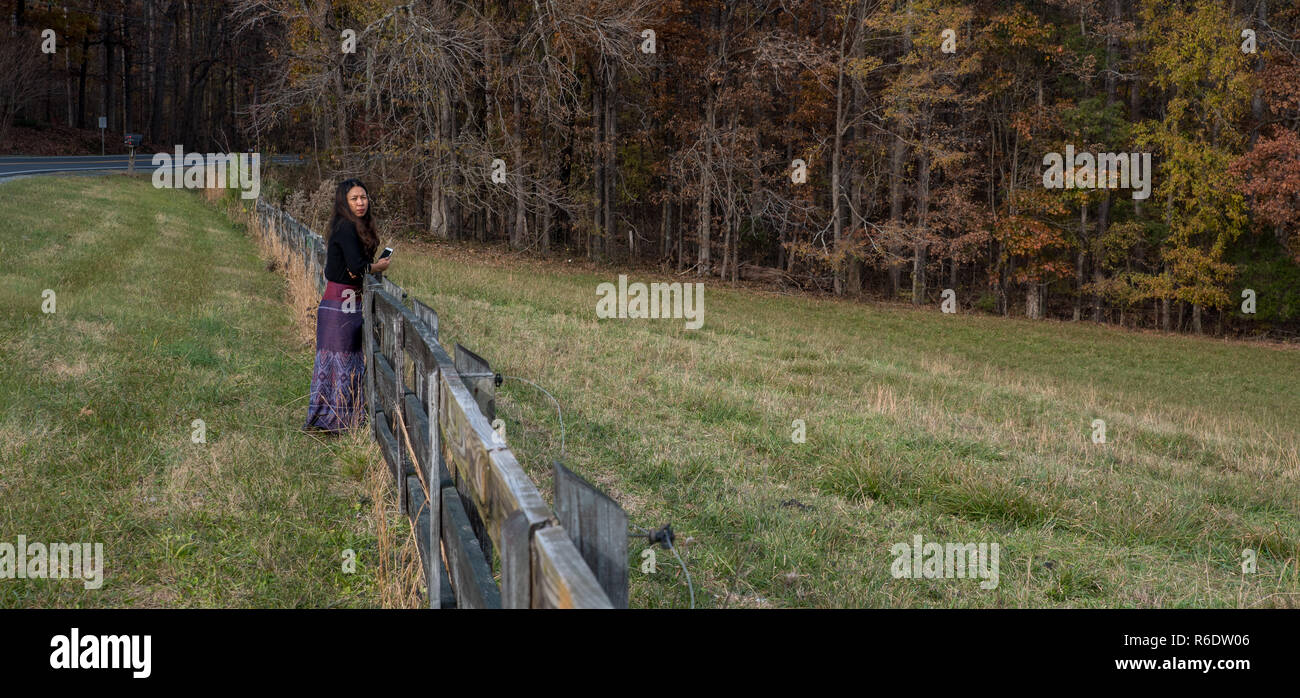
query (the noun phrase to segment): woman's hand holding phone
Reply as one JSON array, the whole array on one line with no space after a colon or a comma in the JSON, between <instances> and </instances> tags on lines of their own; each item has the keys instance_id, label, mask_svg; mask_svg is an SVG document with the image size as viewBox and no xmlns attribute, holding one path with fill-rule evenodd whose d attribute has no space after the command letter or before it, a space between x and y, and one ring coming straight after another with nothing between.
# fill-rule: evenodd
<instances>
[{"instance_id":1,"label":"woman's hand holding phone","mask_svg":"<svg viewBox=\"0 0 1300 698\"><path fill-rule=\"evenodd\" d=\"M378 260L369 264L369 271L373 273L382 272L387 269L391 261L391 256L393 252L393 248L385 247Z\"/></svg>"}]
</instances>

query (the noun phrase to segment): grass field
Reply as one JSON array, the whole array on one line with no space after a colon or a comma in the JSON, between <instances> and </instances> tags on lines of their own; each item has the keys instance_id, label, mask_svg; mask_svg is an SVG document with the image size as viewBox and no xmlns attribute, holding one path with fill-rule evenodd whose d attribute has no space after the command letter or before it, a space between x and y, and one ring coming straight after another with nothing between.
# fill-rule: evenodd
<instances>
[{"instance_id":1,"label":"grass field","mask_svg":"<svg viewBox=\"0 0 1300 698\"><path fill-rule=\"evenodd\" d=\"M459 341L489 359L497 371L535 381L553 393L565 409L565 463L621 501L635 526L673 525L701 607L1085 606L1298 607L1300 590L1300 352L1291 348L1129 332L1085 324L1029 321L779 295L706 281L703 328L686 331L683 320L597 320L596 287L619 273L587 265L532 261L480 248L399 242L390 277L440 312L444 344ZM249 241L197 197L119 178L22 181L0 186L11 214L0 226L7 267L0 277L5 395L0 456L0 542L23 532L31 539L106 541L109 563L104 590L89 592L70 582L0 582L3 605L369 605L383 593L371 565L350 576L338 573L340 548L377 551L384 536L363 515L371 453L364 444L320 445L298 434L312 347L294 340L281 277L266 273ZM549 464L560 452L559 424L552 403L532 387L509 379L497 392L508 443L549 498ZM891 546L919 537L928 542L1000 544L999 584L984 590L975 579L895 579ZM642 543L629 544L632 607L683 607L689 603L685 580L671 554L661 550L654 574L640 571ZM208 445L189 444L191 418L208 422ZM58 289L58 314L39 313L43 288ZM1257 572L1242 573L1244 549L1257 552ZM1091 442L1095 419L1106 421L1106 444ZM792 441L794 419L806 423L806 443ZM646 270L631 280L670 280Z\"/></svg>"},{"instance_id":2,"label":"grass field","mask_svg":"<svg viewBox=\"0 0 1300 698\"><path fill-rule=\"evenodd\" d=\"M440 312L444 343L460 341L492 361L495 370L539 382L564 405L567 463L622 501L633 523L649 529L670 521L686 545L699 607L1085 606L1297 607L1300 599L1300 350L1126 331L1086 324L1041 322L778 295L707 282L703 328L686 331L683 320L596 319L597 284L617 281L617 271L532 261L449 245L423 246L401 241L389 276ZM551 402L528 385L508 380L498 391L498 413L507 423L507 438L532 476L549 493L549 459L559 453L559 425ZM891 545L925 541L1000 544L1000 583L988 590L971 579L895 579ZM685 606L688 590L672 555L661 550L654 575L640 572L640 543L630 546L632 606ZM1244 549L1256 550L1257 572L1242 574ZM1105 420L1106 444L1092 443L1094 419ZM632 273L631 281L669 281L670 274ZM795 419L806 423L806 443L793 443Z\"/></svg>"},{"instance_id":3,"label":"grass field","mask_svg":"<svg viewBox=\"0 0 1300 698\"><path fill-rule=\"evenodd\" d=\"M0 395L0 542L103 542L105 582L95 591L73 580L0 579L0 607L275 607L378 606L389 595L380 572L381 543L368 467L374 453L359 440L325 443L296 431L305 418L313 349L295 340L281 277L266 271L251 241L194 193L154 189L147 178L29 178L0 185L5 214L0 220L0 309ZM358 554L356 572L344 574L341 556L347 548ZM42 313L43 290L55 291L55 313ZM205 422L205 443L192 442L196 418Z\"/></svg>"}]
</instances>

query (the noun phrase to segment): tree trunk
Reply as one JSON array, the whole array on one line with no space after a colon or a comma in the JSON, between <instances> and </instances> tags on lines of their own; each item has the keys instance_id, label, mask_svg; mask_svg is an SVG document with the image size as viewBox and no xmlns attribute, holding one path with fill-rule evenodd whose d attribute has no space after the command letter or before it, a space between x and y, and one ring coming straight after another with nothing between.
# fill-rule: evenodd
<instances>
[{"instance_id":1,"label":"tree trunk","mask_svg":"<svg viewBox=\"0 0 1300 698\"><path fill-rule=\"evenodd\" d=\"M925 272L927 264L928 234L928 217L930 193L930 156L927 139L919 148L917 174L918 178L917 189L918 223L917 238L914 244L912 288L912 304L917 307L925 302L926 288Z\"/></svg>"},{"instance_id":2,"label":"tree trunk","mask_svg":"<svg viewBox=\"0 0 1300 698\"><path fill-rule=\"evenodd\" d=\"M514 166L519 172L519 180L516 184L515 191L515 201L514 222L510 244L515 249L520 249L526 245L526 217L524 187L524 175L526 171L523 149L523 127L521 111L521 99L522 87L519 77L516 75L514 93L513 97L512 114L514 122L513 137L513 150Z\"/></svg>"},{"instance_id":3,"label":"tree trunk","mask_svg":"<svg viewBox=\"0 0 1300 698\"><path fill-rule=\"evenodd\" d=\"M164 111L164 93L166 82L167 67L169 59L173 28L171 21L173 14L169 12L164 15L158 26L161 33L161 39L154 51L153 60L153 77L151 107L149 119L149 135L152 143L161 143L163 139L162 130L163 123L162 118Z\"/></svg>"},{"instance_id":4,"label":"tree trunk","mask_svg":"<svg viewBox=\"0 0 1300 698\"><path fill-rule=\"evenodd\" d=\"M904 224L902 217L902 193L904 166L907 148L904 136L907 129L905 111L896 119L893 147L891 153L890 217L892 224L901 230ZM891 297L896 299L901 289L902 258L904 247L895 245L893 252L895 258L890 265L890 275ZM912 52L912 1L908 0L907 19L903 37L902 55L906 56Z\"/></svg>"},{"instance_id":5,"label":"tree trunk","mask_svg":"<svg viewBox=\"0 0 1300 698\"><path fill-rule=\"evenodd\" d=\"M1252 128L1250 134L1250 145L1252 146L1256 143L1260 129L1263 124L1264 116L1264 102L1262 88L1257 86L1252 95ZM1267 26L1267 0L1257 0L1256 11L1255 31L1259 33L1264 31ZM1263 53L1257 53L1255 57L1255 70L1257 77L1264 68Z\"/></svg>"},{"instance_id":6,"label":"tree trunk","mask_svg":"<svg viewBox=\"0 0 1300 698\"><path fill-rule=\"evenodd\" d=\"M1073 307L1073 321L1078 322L1081 318L1083 290L1085 275L1084 269L1085 259L1084 247L1082 245L1076 257L1076 290ZM1086 202L1081 206L1080 233L1081 239L1086 240L1087 220L1087 206Z\"/></svg>"},{"instance_id":7,"label":"tree trunk","mask_svg":"<svg viewBox=\"0 0 1300 698\"><path fill-rule=\"evenodd\" d=\"M593 157L595 166L594 189L594 209L592 213L592 231L587 240L586 253L588 258L592 258L596 248L595 238L604 234L603 218L604 177L605 178L603 148L605 123L603 103L604 90L603 81L604 77L599 65L599 58L592 60L592 95Z\"/></svg>"},{"instance_id":8,"label":"tree trunk","mask_svg":"<svg viewBox=\"0 0 1300 698\"><path fill-rule=\"evenodd\" d=\"M864 186L860 155L856 146L863 138L862 128L855 122L849 130L850 141L849 152L853 154L849 161L848 176L851 186L850 195L851 209L850 214L851 232L856 235L862 235L865 228L862 194ZM849 257L848 264L847 292L852 295L859 295L863 292L864 260L855 254ZM859 2L850 54L855 59L862 59L865 55L865 42L861 28L868 11L868 3ZM861 79L854 79L852 87L851 114L857 115L862 113L865 95Z\"/></svg>"},{"instance_id":9,"label":"tree trunk","mask_svg":"<svg viewBox=\"0 0 1300 698\"><path fill-rule=\"evenodd\" d=\"M348 124L346 102L346 92L344 87L343 66L341 62L334 72L335 106L335 128L338 134L338 140L341 152L345 155L350 148L350 131Z\"/></svg>"},{"instance_id":10,"label":"tree trunk","mask_svg":"<svg viewBox=\"0 0 1300 698\"><path fill-rule=\"evenodd\" d=\"M1106 103L1109 108L1117 102L1118 78L1117 71L1118 54L1120 45L1118 30L1122 15L1121 0L1110 0L1110 18L1106 44L1106 70L1105 79ZM1112 191L1107 188L1101 192L1097 223L1097 239L1099 240L1106 234L1110 221L1112 202ZM1092 297L1092 316L1094 322L1101 322L1101 295L1095 292ZM1103 267L1092 254L1093 260L1093 279L1097 285L1103 281ZM1079 270L1079 279L1083 278L1083 271ZM1079 313L1076 302L1076 320ZM1081 265L1085 256L1080 254Z\"/></svg>"},{"instance_id":11,"label":"tree trunk","mask_svg":"<svg viewBox=\"0 0 1300 698\"><path fill-rule=\"evenodd\" d=\"M63 42L63 52L65 60L64 73L64 92L66 111L66 119L65 124L71 128L74 118L72 96L72 77L70 55L70 42L65 40ZM64 16L65 26L67 23L67 10L65 6L64 11Z\"/></svg>"},{"instance_id":12,"label":"tree trunk","mask_svg":"<svg viewBox=\"0 0 1300 698\"><path fill-rule=\"evenodd\" d=\"M541 221L539 230L541 245L541 251L543 255L549 254L551 249L550 245L551 241L550 231L551 227L551 205L541 195L541 185L539 181L537 185L538 191L538 197L542 208Z\"/></svg>"},{"instance_id":13,"label":"tree trunk","mask_svg":"<svg viewBox=\"0 0 1300 698\"><path fill-rule=\"evenodd\" d=\"M677 211L676 220L678 224L676 228L677 232L676 240L677 268L679 272L683 271L686 267L685 225L684 205L681 201L676 204Z\"/></svg>"},{"instance_id":14,"label":"tree trunk","mask_svg":"<svg viewBox=\"0 0 1300 698\"><path fill-rule=\"evenodd\" d=\"M707 129L705 136L705 153L703 170L701 176L699 199L698 239L699 245L697 275L706 276L710 274L710 243L712 211L710 189L713 164L712 151L712 142L715 126L716 97L710 85L707 96L705 128Z\"/></svg>"},{"instance_id":15,"label":"tree trunk","mask_svg":"<svg viewBox=\"0 0 1300 698\"><path fill-rule=\"evenodd\" d=\"M660 247L659 256L661 260L671 260L671 234L672 228L670 216L671 216L670 192L665 192L665 195L660 205Z\"/></svg>"},{"instance_id":16,"label":"tree trunk","mask_svg":"<svg viewBox=\"0 0 1300 698\"><path fill-rule=\"evenodd\" d=\"M78 77L78 87L76 127L80 129L86 128L86 89L88 72L89 50L90 45L88 32L83 38Z\"/></svg>"},{"instance_id":17,"label":"tree trunk","mask_svg":"<svg viewBox=\"0 0 1300 698\"><path fill-rule=\"evenodd\" d=\"M1032 320L1038 320L1042 319L1042 313L1041 302L1042 298L1041 291L1041 285L1037 282L1031 280L1028 284L1026 294L1026 317Z\"/></svg>"},{"instance_id":18,"label":"tree trunk","mask_svg":"<svg viewBox=\"0 0 1300 698\"><path fill-rule=\"evenodd\" d=\"M834 258L838 260L843 232L841 204L842 194L840 186L840 175L842 140L844 128L844 102L843 95L845 46L847 39L849 21L846 16L841 31L837 69L837 82L835 102L835 120L832 156L831 181L833 244ZM838 262L834 265L833 290L835 295L844 295L844 266Z\"/></svg>"},{"instance_id":19,"label":"tree trunk","mask_svg":"<svg viewBox=\"0 0 1300 698\"><path fill-rule=\"evenodd\" d=\"M439 102L433 125L433 140L434 146L433 171L430 177L429 226L430 233L439 239L449 239L448 217L446 207L445 177L448 176L448 168L443 166L445 152L449 153L452 149L449 141L446 137L447 101L444 91L439 90Z\"/></svg>"},{"instance_id":20,"label":"tree trunk","mask_svg":"<svg viewBox=\"0 0 1300 698\"><path fill-rule=\"evenodd\" d=\"M131 113L131 100L132 84L130 79L131 75L130 45L128 33L129 22L124 21L119 24L121 67L121 96L122 117L120 133L124 134L132 130Z\"/></svg>"},{"instance_id":21,"label":"tree trunk","mask_svg":"<svg viewBox=\"0 0 1300 698\"><path fill-rule=\"evenodd\" d=\"M111 133L116 131L113 104L114 65L113 60L113 27L111 17L100 15L100 30L102 41L101 64L101 109L98 115L107 117L107 131Z\"/></svg>"},{"instance_id":22,"label":"tree trunk","mask_svg":"<svg viewBox=\"0 0 1300 698\"><path fill-rule=\"evenodd\" d=\"M615 208L614 202L615 196L617 129L616 119L617 89L617 76L611 68L604 81L605 97L603 101L604 111L604 147L603 154L604 162L602 182L604 187L602 195L604 230L605 256L609 257L613 251L612 247L616 239Z\"/></svg>"}]
</instances>

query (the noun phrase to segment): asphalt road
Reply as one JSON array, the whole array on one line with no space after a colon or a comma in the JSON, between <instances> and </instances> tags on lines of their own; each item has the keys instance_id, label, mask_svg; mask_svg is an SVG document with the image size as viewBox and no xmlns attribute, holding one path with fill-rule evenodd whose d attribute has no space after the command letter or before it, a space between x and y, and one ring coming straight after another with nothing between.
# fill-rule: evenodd
<instances>
[{"instance_id":1,"label":"asphalt road","mask_svg":"<svg viewBox=\"0 0 1300 698\"><path fill-rule=\"evenodd\" d=\"M125 171L129 170L129 155L105 155L103 156L12 156L0 157L0 179L20 176L68 172ZM137 154L135 164L137 173L148 173L152 171L151 159L153 154ZM302 158L296 155L277 155L272 157L270 161L280 164L301 164Z\"/></svg>"}]
</instances>

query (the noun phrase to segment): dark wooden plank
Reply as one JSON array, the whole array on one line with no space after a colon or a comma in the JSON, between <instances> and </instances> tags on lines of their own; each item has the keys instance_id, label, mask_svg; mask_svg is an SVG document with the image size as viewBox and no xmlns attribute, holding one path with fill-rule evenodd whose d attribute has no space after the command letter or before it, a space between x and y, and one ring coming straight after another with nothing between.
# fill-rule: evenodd
<instances>
[{"instance_id":1,"label":"dark wooden plank","mask_svg":"<svg viewBox=\"0 0 1300 698\"><path fill-rule=\"evenodd\" d=\"M392 365L387 356L378 352L375 354L376 364L376 368L379 373L377 380L383 383L390 400L392 399L393 391L392 387L396 384L396 377ZM380 410L389 406L389 405L381 402L378 406Z\"/></svg>"},{"instance_id":2,"label":"dark wooden plank","mask_svg":"<svg viewBox=\"0 0 1300 698\"><path fill-rule=\"evenodd\" d=\"M424 353L423 361L433 365L425 374L426 394L423 399L423 415L428 419L413 426L408 425L408 429L414 428L421 432L420 436L412 436L425 451L421 455L425 457L423 462L426 478L436 471L440 487L454 486L454 481L446 465L442 450L439 446L441 435L437 420L438 402L438 365L426 345L427 333L422 332L418 341L408 341L408 347ZM414 405L408 405L408 410L414 410Z\"/></svg>"},{"instance_id":3,"label":"dark wooden plank","mask_svg":"<svg viewBox=\"0 0 1300 698\"><path fill-rule=\"evenodd\" d=\"M384 354L391 343L391 318L397 312L390 303L391 297L384 299L377 277L368 276L372 281L372 287L368 294L372 309L372 324L369 330L372 351L376 354ZM385 389L394 383L393 377L383 375L383 367L387 366L390 374L392 369L385 356L381 362L377 356L370 364L375 375L373 379L375 412L382 411L392 398Z\"/></svg>"},{"instance_id":4,"label":"dark wooden plank","mask_svg":"<svg viewBox=\"0 0 1300 698\"><path fill-rule=\"evenodd\" d=\"M501 565L501 585L502 607L509 609L525 609L531 607L532 589L532 577L531 573L532 559L531 549L532 537L535 531L548 523L547 521L532 522L524 510L513 512L502 526L500 551Z\"/></svg>"},{"instance_id":5,"label":"dark wooden plank","mask_svg":"<svg viewBox=\"0 0 1300 698\"><path fill-rule=\"evenodd\" d=\"M412 310L400 306L395 310L401 313L408 320L408 329L413 329L422 341L418 343L408 343L408 346L425 354L425 359L424 363L426 370L433 370L435 366L441 371L456 372L454 360L439 343L437 338L426 324L420 320Z\"/></svg>"},{"instance_id":6,"label":"dark wooden plank","mask_svg":"<svg viewBox=\"0 0 1300 698\"><path fill-rule=\"evenodd\" d=\"M443 421L439 425L442 435L440 440L445 456L449 450L455 453L454 460L446 460L448 466L459 463L459 467L449 467L449 473L454 487L459 495L468 520L480 547L480 553L485 561L491 562L494 532L489 531L480 509L481 473L489 467L486 451L477 451L467 448L468 440L474 438L458 427L448 431L447 413L443 411ZM453 366L447 366L435 355L440 347L430 348L430 353L439 364L439 384L436 390L441 398L450 395L448 385L455 385L462 399L468 394L459 380L458 373ZM463 410L453 401L453 412L457 415L464 416ZM458 457L475 453L480 457L476 461ZM460 425L466 424L462 418L454 423ZM439 410L446 410L444 403Z\"/></svg>"},{"instance_id":7,"label":"dark wooden plank","mask_svg":"<svg viewBox=\"0 0 1300 698\"><path fill-rule=\"evenodd\" d=\"M487 530L484 520L479 511L468 483L464 479L453 476L453 486L459 496L474 535L480 547L480 553L485 561L490 565L493 558L493 547L492 536Z\"/></svg>"},{"instance_id":8,"label":"dark wooden plank","mask_svg":"<svg viewBox=\"0 0 1300 698\"><path fill-rule=\"evenodd\" d=\"M412 373L412 366L422 373L436 369L449 368L454 371L454 363L438 343L425 324L419 320L412 310L406 307L382 286L375 293L375 306L381 316L385 318L386 330L392 341L383 344L385 355L394 360L391 366L402 369L403 380ZM411 356L411 366L398 366L396 360L398 353ZM417 392L423 402L428 385L421 385ZM394 318L401 319L400 336L396 331L397 327ZM417 385L416 381L411 381L411 385Z\"/></svg>"},{"instance_id":9,"label":"dark wooden plank","mask_svg":"<svg viewBox=\"0 0 1300 698\"><path fill-rule=\"evenodd\" d=\"M430 452L430 460L436 459L438 463L438 478L442 487L454 486L455 480L448 466L442 446L442 429L437 418L440 395L439 377L443 370L455 375L454 362L433 336L426 325L418 321L412 311L411 315L408 319L406 346L411 355L420 355L420 361L426 372L424 401L426 414L430 415L428 440Z\"/></svg>"},{"instance_id":10,"label":"dark wooden plank","mask_svg":"<svg viewBox=\"0 0 1300 698\"><path fill-rule=\"evenodd\" d=\"M439 343L435 336L431 334L428 327L417 319L412 311L407 310L404 315L407 319L407 330L414 333L418 338L407 342L408 351L420 355L422 364L425 370L431 372L445 372L455 375L457 371L453 359Z\"/></svg>"},{"instance_id":11,"label":"dark wooden plank","mask_svg":"<svg viewBox=\"0 0 1300 698\"><path fill-rule=\"evenodd\" d=\"M435 609L443 608L442 588L442 579L446 576L442 565L440 544L441 538L441 496L426 499L424 490L416 479L408 479L408 498L411 503L411 511L415 519L413 523L424 572L430 608Z\"/></svg>"},{"instance_id":12,"label":"dark wooden plank","mask_svg":"<svg viewBox=\"0 0 1300 698\"><path fill-rule=\"evenodd\" d=\"M455 371L442 370L439 374L439 423L443 436L441 443L449 470L454 478L467 483L475 501L482 510L484 502L484 483L489 466L488 445L496 442L496 437L469 392Z\"/></svg>"},{"instance_id":13,"label":"dark wooden plank","mask_svg":"<svg viewBox=\"0 0 1300 698\"><path fill-rule=\"evenodd\" d=\"M425 401L426 414L429 418L428 429L428 444L431 469L435 461L439 489L453 485L453 481L445 463L440 445L441 436L437 418L438 402L438 369L435 367L429 371L427 378L429 389Z\"/></svg>"},{"instance_id":14,"label":"dark wooden plank","mask_svg":"<svg viewBox=\"0 0 1300 698\"><path fill-rule=\"evenodd\" d=\"M375 353L370 363L374 370L375 376L375 415L374 434L378 439L378 423L382 417L391 433L394 422L390 409L393 400L392 393L392 387L395 383L393 372L386 357L379 353Z\"/></svg>"},{"instance_id":15,"label":"dark wooden plank","mask_svg":"<svg viewBox=\"0 0 1300 698\"><path fill-rule=\"evenodd\" d=\"M627 517L620 505L593 485L567 468L558 461L554 461L554 498L557 517L605 592L613 608L627 608L628 598Z\"/></svg>"},{"instance_id":16,"label":"dark wooden plank","mask_svg":"<svg viewBox=\"0 0 1300 698\"><path fill-rule=\"evenodd\" d=\"M532 569L532 608L613 608L605 593L569 538L562 526L553 525L540 528L532 537L533 564Z\"/></svg>"},{"instance_id":17,"label":"dark wooden plank","mask_svg":"<svg viewBox=\"0 0 1300 698\"><path fill-rule=\"evenodd\" d=\"M406 404L406 415L408 419L406 426L412 449L415 453L417 462L416 466L425 477L427 483L429 473L436 471L431 465L429 434L429 422L424 406L415 394L408 391L405 398Z\"/></svg>"},{"instance_id":18,"label":"dark wooden plank","mask_svg":"<svg viewBox=\"0 0 1300 698\"><path fill-rule=\"evenodd\" d=\"M375 317L374 310L373 277L367 275L363 282L362 306L363 310L363 345L366 367L364 379L364 385L366 401L366 413L372 438L375 434L375 411L376 395L375 391L374 332Z\"/></svg>"},{"instance_id":19,"label":"dark wooden plank","mask_svg":"<svg viewBox=\"0 0 1300 698\"><path fill-rule=\"evenodd\" d=\"M454 358L456 369L489 424L495 419L495 386L494 377L489 362L474 352L457 343Z\"/></svg>"},{"instance_id":20,"label":"dark wooden plank","mask_svg":"<svg viewBox=\"0 0 1300 698\"><path fill-rule=\"evenodd\" d=\"M414 407L415 411L413 421L418 421L415 426L399 421L398 429L394 429L395 436L400 436L399 440L403 446L403 471L406 481L413 479L422 483L422 487L429 487L429 479L424 464L427 457L421 457L416 451L421 445L423 438L419 435L420 431L418 422L425 420L423 407L415 400L414 394L407 390L404 409L408 412Z\"/></svg>"},{"instance_id":21,"label":"dark wooden plank","mask_svg":"<svg viewBox=\"0 0 1300 698\"><path fill-rule=\"evenodd\" d=\"M495 407L494 400L494 388L491 378L483 376L491 370L487 362L476 354L456 343L454 361L457 372L473 397L477 406L489 422L494 418ZM457 476L455 480L457 489L460 494L472 527L481 545L484 558L490 561L492 557L492 535L488 532L484 517L478 508L472 487L464 478Z\"/></svg>"},{"instance_id":22,"label":"dark wooden plank","mask_svg":"<svg viewBox=\"0 0 1300 698\"><path fill-rule=\"evenodd\" d=\"M454 487L454 480L441 453L438 454L439 468L440 487Z\"/></svg>"},{"instance_id":23,"label":"dark wooden plank","mask_svg":"<svg viewBox=\"0 0 1300 698\"><path fill-rule=\"evenodd\" d=\"M393 347L390 356L394 377L394 382L391 407L395 425L394 434L398 442L398 452L405 457L405 434L400 425L407 423L405 412L406 405L404 380L405 366L403 333L405 326L405 319L399 314L395 314L392 319L393 335ZM406 469L399 467L397 471L397 481L399 497L399 512L406 513L409 506L406 483Z\"/></svg>"},{"instance_id":24,"label":"dark wooden plank","mask_svg":"<svg viewBox=\"0 0 1300 698\"><path fill-rule=\"evenodd\" d=\"M393 319L401 314L401 305L393 296L385 291L381 280L379 287L374 289L373 298L375 314L374 318L379 344L379 350L386 356L392 357L392 349L393 339L392 335Z\"/></svg>"},{"instance_id":25,"label":"dark wooden plank","mask_svg":"<svg viewBox=\"0 0 1300 698\"><path fill-rule=\"evenodd\" d=\"M445 450L449 445L456 448L458 453L463 451L463 438L458 434L448 439L445 424L438 424L439 438L440 481L446 476L446 482L452 486L460 497L461 507L478 543L482 559L489 564L492 558L493 535L480 513L476 494L479 489L477 473L489 468L486 451L479 450L478 468L463 467L458 469L448 467ZM440 397L447 392L441 377L445 375L453 381L462 394L467 393L457 377L454 362L430 334L426 325L418 320L411 310L396 309L406 317L407 328L420 337L417 341L406 342L413 352L423 354L424 365L437 367L430 374L432 391L436 397L430 407L435 414L443 409L439 407ZM429 425L432 431L436 421Z\"/></svg>"},{"instance_id":26,"label":"dark wooden plank","mask_svg":"<svg viewBox=\"0 0 1300 698\"><path fill-rule=\"evenodd\" d=\"M437 340L439 335L439 318L437 313L433 309L422 302L418 299L412 297L412 310L415 315L426 327L434 340Z\"/></svg>"},{"instance_id":27,"label":"dark wooden plank","mask_svg":"<svg viewBox=\"0 0 1300 698\"><path fill-rule=\"evenodd\" d=\"M377 276L381 279L381 283L383 290L395 300L399 306L404 306L407 295L405 290L380 272Z\"/></svg>"},{"instance_id":28,"label":"dark wooden plank","mask_svg":"<svg viewBox=\"0 0 1300 698\"><path fill-rule=\"evenodd\" d=\"M439 377L439 418L442 435L441 447L450 472L457 481L466 483L491 540L499 547L500 527L513 511L526 508L533 512L530 517L549 515L534 484L528 478L512 454L489 427L484 417L457 376L443 371Z\"/></svg>"},{"instance_id":29,"label":"dark wooden plank","mask_svg":"<svg viewBox=\"0 0 1300 698\"><path fill-rule=\"evenodd\" d=\"M441 606L442 609L454 609L458 607L456 601L454 591L449 579L447 567L440 558L440 570Z\"/></svg>"},{"instance_id":30,"label":"dark wooden plank","mask_svg":"<svg viewBox=\"0 0 1300 698\"><path fill-rule=\"evenodd\" d=\"M380 409L377 413L376 426L377 430L376 441L380 448L381 453L390 472L394 478L393 483L397 482L397 470L402 467L402 461L397 442L390 429L384 412Z\"/></svg>"},{"instance_id":31,"label":"dark wooden plank","mask_svg":"<svg viewBox=\"0 0 1300 698\"><path fill-rule=\"evenodd\" d=\"M403 336L404 342L404 353L408 366L406 377L408 389L412 391L421 403L425 401L427 394L426 380L429 361L429 353L420 346L423 341L419 334L408 327Z\"/></svg>"},{"instance_id":32,"label":"dark wooden plank","mask_svg":"<svg viewBox=\"0 0 1300 698\"><path fill-rule=\"evenodd\" d=\"M454 487L441 490L442 502L442 538L451 580L459 608L501 608L500 593L491 574L491 569L479 553L479 547Z\"/></svg>"}]
</instances>

